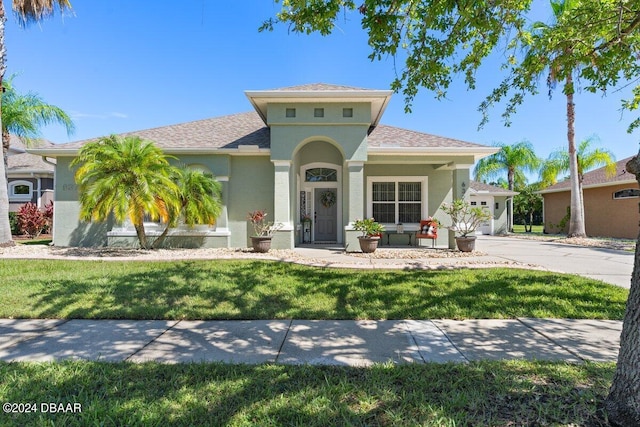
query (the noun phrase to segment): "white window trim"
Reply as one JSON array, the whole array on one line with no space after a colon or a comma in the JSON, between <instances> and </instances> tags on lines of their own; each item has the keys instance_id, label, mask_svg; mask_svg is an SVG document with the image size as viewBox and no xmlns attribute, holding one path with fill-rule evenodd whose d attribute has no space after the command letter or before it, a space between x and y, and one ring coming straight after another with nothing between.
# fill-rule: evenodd
<instances>
[{"instance_id":1,"label":"white window trim","mask_svg":"<svg viewBox=\"0 0 640 427\"><path fill-rule=\"evenodd\" d=\"M366 213L368 218L373 217L373 182L393 182L397 185L398 182L421 182L421 218L424 219L428 217L428 176L369 176L367 179L367 198ZM414 224L403 224L404 230L411 231L416 231L419 227L419 223ZM396 224L384 223L383 224L387 230L396 230L397 226ZM395 217L397 221L399 213L398 208L399 203L396 199Z\"/></svg>"},{"instance_id":2,"label":"white window trim","mask_svg":"<svg viewBox=\"0 0 640 427\"><path fill-rule=\"evenodd\" d=\"M616 200L622 200L636 198L640 197L638 196L630 196L616 197L616 193L617 194L623 191L632 190L637 190L635 191L639 190L635 188L624 188L619 190L618 190L613 193L613 199Z\"/></svg>"},{"instance_id":3,"label":"white window trim","mask_svg":"<svg viewBox=\"0 0 640 427\"><path fill-rule=\"evenodd\" d=\"M33 183L28 181L19 180L9 183L8 190L9 201L24 202L28 202L32 200L33 194ZM15 194L15 187L19 186L24 185L29 186L29 194Z\"/></svg>"}]
</instances>

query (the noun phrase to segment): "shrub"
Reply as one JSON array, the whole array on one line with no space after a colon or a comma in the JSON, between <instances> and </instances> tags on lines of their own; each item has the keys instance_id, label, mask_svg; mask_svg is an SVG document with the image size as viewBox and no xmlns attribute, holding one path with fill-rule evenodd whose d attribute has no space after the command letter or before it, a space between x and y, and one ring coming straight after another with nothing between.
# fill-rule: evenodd
<instances>
[{"instance_id":1,"label":"shrub","mask_svg":"<svg viewBox=\"0 0 640 427\"><path fill-rule=\"evenodd\" d=\"M46 225L43 231L43 233L51 233L52 224L53 220L53 216L54 210L53 205L53 201L51 201L45 205L44 209L44 213L46 221Z\"/></svg>"},{"instance_id":2,"label":"shrub","mask_svg":"<svg viewBox=\"0 0 640 427\"><path fill-rule=\"evenodd\" d=\"M34 238L39 236L47 226L48 221L44 210L39 209L35 204L29 202L20 207L17 214L18 221L20 232Z\"/></svg>"},{"instance_id":3,"label":"shrub","mask_svg":"<svg viewBox=\"0 0 640 427\"><path fill-rule=\"evenodd\" d=\"M19 222L18 221L17 212L9 212L9 220L11 233L12 235L16 235L20 234Z\"/></svg>"}]
</instances>

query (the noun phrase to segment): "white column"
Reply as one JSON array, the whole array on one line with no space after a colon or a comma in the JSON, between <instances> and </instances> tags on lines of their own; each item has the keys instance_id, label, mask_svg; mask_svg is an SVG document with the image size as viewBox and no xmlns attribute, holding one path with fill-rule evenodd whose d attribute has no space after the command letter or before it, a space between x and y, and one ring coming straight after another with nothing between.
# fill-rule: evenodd
<instances>
[{"instance_id":1,"label":"white column","mask_svg":"<svg viewBox=\"0 0 640 427\"><path fill-rule=\"evenodd\" d=\"M291 227L290 207L291 203L290 196L290 179L291 161L287 160L274 160L274 213L273 220L274 222L284 224L285 228L286 229Z\"/></svg>"}]
</instances>

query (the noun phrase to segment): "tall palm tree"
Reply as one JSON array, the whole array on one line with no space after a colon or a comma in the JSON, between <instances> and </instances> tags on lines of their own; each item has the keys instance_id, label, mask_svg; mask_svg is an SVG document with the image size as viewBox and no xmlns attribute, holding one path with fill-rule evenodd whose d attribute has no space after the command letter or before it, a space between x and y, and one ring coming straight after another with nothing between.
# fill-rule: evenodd
<instances>
[{"instance_id":1,"label":"tall palm tree","mask_svg":"<svg viewBox=\"0 0 640 427\"><path fill-rule=\"evenodd\" d=\"M25 25L33 22L37 22L53 14L56 6L62 11L72 9L69 0L12 0L12 8L21 24ZM4 162L0 162L0 246L8 246L13 245L9 221L8 208L8 188L6 176L6 168ZM6 15L3 2L0 0L0 86L1 88L6 70L6 58L5 29Z\"/></svg>"},{"instance_id":2,"label":"tall palm tree","mask_svg":"<svg viewBox=\"0 0 640 427\"><path fill-rule=\"evenodd\" d=\"M4 92L2 94L1 112L2 120L2 140L4 161L6 169L11 135L19 136L29 147L40 135L40 129L44 126L54 123L63 125L69 135L73 133L75 128L71 118L60 108L52 104L48 104L37 94L30 92L26 94L18 93L13 84L14 75L3 81Z\"/></svg>"},{"instance_id":3,"label":"tall palm tree","mask_svg":"<svg viewBox=\"0 0 640 427\"><path fill-rule=\"evenodd\" d=\"M174 209L174 214L171 219L167 224L162 234L153 243L154 248L160 247L163 243L168 233L169 228L177 226L179 220L189 226L193 226L197 224L204 224L213 225L221 213L222 209L222 204L221 193L222 189L221 185L213 176L203 173L202 171L185 168L176 170L177 174L175 179L179 189L179 204L177 213Z\"/></svg>"},{"instance_id":4,"label":"tall palm tree","mask_svg":"<svg viewBox=\"0 0 640 427\"><path fill-rule=\"evenodd\" d=\"M568 147L567 152L570 177L570 217L568 237L586 237L584 218L582 194L580 190L578 174L578 163L575 142L575 107L574 98L575 88L573 76L575 64L573 60L575 41L570 38L560 41L555 44L547 43L553 33L554 27L541 22L537 22L533 24L532 38L532 45L536 46L536 40L540 41L538 49L533 49L527 53L529 59L545 65L548 71L547 80L550 94L558 82L564 81L563 92L566 98L567 132ZM578 0L550 0L551 5L556 25L569 19L571 10L577 5Z\"/></svg>"},{"instance_id":5,"label":"tall palm tree","mask_svg":"<svg viewBox=\"0 0 640 427\"><path fill-rule=\"evenodd\" d=\"M532 145L527 141L522 141L512 145L499 143L494 145L501 147L499 151L492 155L482 159L478 162L474 170L475 180L480 181L485 179L498 178L506 173L509 190L513 191L515 187L516 182L522 185L526 184L526 177L523 173L537 171L540 165L541 161L536 155ZM513 224L512 216L513 214L513 200L511 197L507 206L508 224L508 230L512 232Z\"/></svg>"},{"instance_id":6,"label":"tall palm tree","mask_svg":"<svg viewBox=\"0 0 640 427\"><path fill-rule=\"evenodd\" d=\"M605 167L606 176L613 177L616 172L615 156L608 150L600 148L595 148L591 149L595 138L591 137L581 141L576 150L576 175L578 183L578 188L579 198L582 205L580 210L581 220L584 224L584 207L583 186L584 174L593 169L601 167ZM542 181L546 186L556 184L558 175L570 172L570 158L569 154L566 150L560 149L551 153L548 159L544 162L540 172Z\"/></svg>"},{"instance_id":7,"label":"tall palm tree","mask_svg":"<svg viewBox=\"0 0 640 427\"><path fill-rule=\"evenodd\" d=\"M169 163L163 152L151 142L136 136L119 137L112 135L89 143L83 146L71 165L78 166L75 176L80 195L80 215L83 220L105 221L112 213L117 222L122 223L128 218L135 229L141 248L146 249L150 248L144 227L144 216L149 215L153 221L160 220L166 224L176 216L180 202L178 185L174 181L176 171Z\"/></svg>"}]
</instances>

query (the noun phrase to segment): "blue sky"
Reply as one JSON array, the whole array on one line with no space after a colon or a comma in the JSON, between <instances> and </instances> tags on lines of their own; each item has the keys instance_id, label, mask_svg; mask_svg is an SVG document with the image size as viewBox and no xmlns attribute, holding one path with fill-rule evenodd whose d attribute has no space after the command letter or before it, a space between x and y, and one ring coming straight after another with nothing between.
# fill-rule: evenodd
<instances>
[{"instance_id":1,"label":"blue sky","mask_svg":"<svg viewBox=\"0 0 640 427\"><path fill-rule=\"evenodd\" d=\"M149 7L149 2L72 0L74 16L56 16L40 24L23 29L9 16L6 33L8 75L18 73L14 85L20 90L37 92L48 102L61 107L71 115L77 127L76 133L69 137L58 125L44 128L43 138L60 143L179 123L252 110L243 91L267 89L318 82L387 90L397 70L392 59L371 63L365 34L355 15L346 16L332 36L289 34L286 27L280 25L274 32L258 33L259 25L278 11L279 5L267 0L216 2L209 0L184 0L179 7ZM478 89L468 92L462 82L452 85L446 100L439 101L424 89L415 100L412 114L405 114L402 94L395 94L381 122L386 124L488 145L498 142L513 143L526 139L532 142L539 156L544 157L556 149L566 147L565 99L559 91L550 101L543 85L539 96L529 97L513 119L511 127L504 127L500 119L501 109L493 109L490 123L481 130L476 129L481 117L477 110L479 103L501 79L497 63L487 63L479 75ZM629 135L625 131L634 114L620 112L620 98L628 96L630 88L605 96L582 93L576 97L576 136L578 140L597 134L600 146L608 148L619 159L637 154L640 133ZM551 14L547 11L539 11L544 16Z\"/></svg>"}]
</instances>

